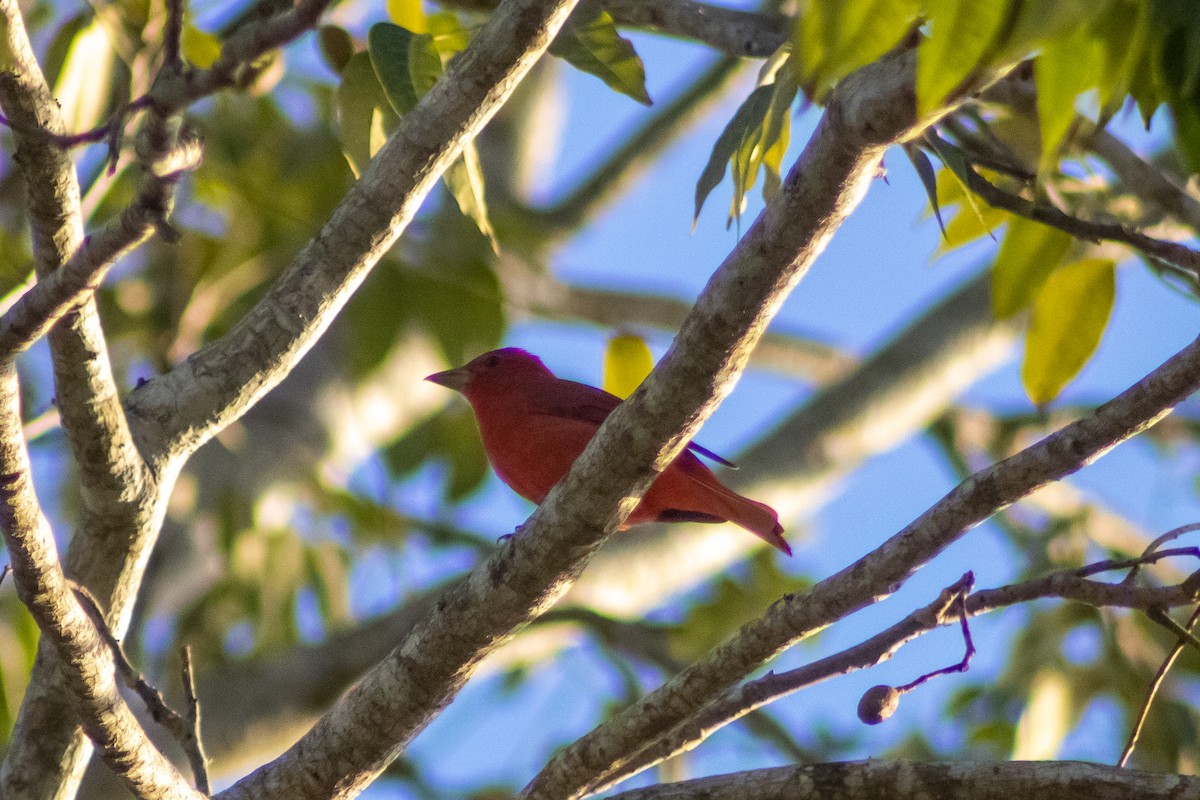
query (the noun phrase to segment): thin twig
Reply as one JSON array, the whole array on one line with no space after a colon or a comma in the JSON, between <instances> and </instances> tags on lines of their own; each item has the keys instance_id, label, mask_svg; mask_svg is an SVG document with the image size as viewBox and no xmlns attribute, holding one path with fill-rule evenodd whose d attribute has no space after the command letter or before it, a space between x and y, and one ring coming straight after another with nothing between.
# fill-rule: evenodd
<instances>
[{"instance_id":1,"label":"thin twig","mask_svg":"<svg viewBox=\"0 0 1200 800\"><path fill-rule=\"evenodd\" d=\"M183 718L169 706L160 691L147 681L141 673L135 668L125 652L121 643L113 634L96 599L86 587L68 579L68 584L78 599L82 607L94 624L101 638L112 653L119 675L128 688L142 700L154 720L178 738L186 732Z\"/></svg>"},{"instance_id":2,"label":"thin twig","mask_svg":"<svg viewBox=\"0 0 1200 800\"><path fill-rule=\"evenodd\" d=\"M7 577L11 571L11 565L6 563L0 571L0 585L2 585L4 581Z\"/></svg>"},{"instance_id":3,"label":"thin twig","mask_svg":"<svg viewBox=\"0 0 1200 800\"><path fill-rule=\"evenodd\" d=\"M964 162L967 188L990 205L1061 230L1079 239L1093 242L1108 241L1124 244L1137 250L1153 260L1167 264L1193 277L1200 276L1200 253L1182 244L1156 239L1118 224L1088 221L1069 215L1053 206L1029 200L1019 195L1008 192L993 184ZM947 142L941 142L938 147L954 147ZM927 136L937 136L931 132Z\"/></svg>"},{"instance_id":4,"label":"thin twig","mask_svg":"<svg viewBox=\"0 0 1200 800\"><path fill-rule=\"evenodd\" d=\"M1150 708L1169 671L1185 647L1185 642L1178 639L1160 666L1148 689L1140 710L1139 715L1131 730L1125 746L1117 762L1117 767L1125 767L1137 744L1149 713ZM1200 621L1200 605L1194 610L1185 629L1190 633Z\"/></svg>"},{"instance_id":5,"label":"thin twig","mask_svg":"<svg viewBox=\"0 0 1200 800\"><path fill-rule=\"evenodd\" d=\"M211 793L207 764L207 759L203 746L201 735L201 713L196 690L190 646L183 646L180 651L182 684L187 710L188 734L181 741L192 769L197 788L205 794Z\"/></svg>"},{"instance_id":6,"label":"thin twig","mask_svg":"<svg viewBox=\"0 0 1200 800\"><path fill-rule=\"evenodd\" d=\"M184 10L184 0L166 0L166 21L164 26L162 47L163 57L163 68L170 71L177 72L181 71L184 65L181 57Z\"/></svg>"},{"instance_id":7,"label":"thin twig","mask_svg":"<svg viewBox=\"0 0 1200 800\"><path fill-rule=\"evenodd\" d=\"M933 678L943 675L961 673L967 671L970 663L977 651L970 632L968 621L969 617L966 607L966 601L974 582L974 576L972 572L968 572L956 587L952 587L954 593L952 598L954 608L958 615L965 648L964 654L959 662L922 675L910 683L895 687L895 691L902 694L912 690Z\"/></svg>"}]
</instances>

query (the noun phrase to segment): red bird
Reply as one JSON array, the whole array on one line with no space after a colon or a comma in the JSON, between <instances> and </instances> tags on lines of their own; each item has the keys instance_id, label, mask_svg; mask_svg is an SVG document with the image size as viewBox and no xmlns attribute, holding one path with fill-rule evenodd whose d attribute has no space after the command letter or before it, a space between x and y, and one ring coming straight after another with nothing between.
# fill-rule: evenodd
<instances>
[{"instance_id":1,"label":"red bird","mask_svg":"<svg viewBox=\"0 0 1200 800\"><path fill-rule=\"evenodd\" d=\"M606 418L622 401L616 396L597 388L556 377L537 357L521 349L507 348L485 353L464 366L429 376L425 379L462 393L473 408L488 458L500 478L518 494L535 503L541 503L552 488L565 475ZM692 442L653 483L624 525L655 521L734 522L790 556L791 552L776 513L767 505L743 497L724 486L692 451L728 465L723 459Z\"/></svg>"}]
</instances>

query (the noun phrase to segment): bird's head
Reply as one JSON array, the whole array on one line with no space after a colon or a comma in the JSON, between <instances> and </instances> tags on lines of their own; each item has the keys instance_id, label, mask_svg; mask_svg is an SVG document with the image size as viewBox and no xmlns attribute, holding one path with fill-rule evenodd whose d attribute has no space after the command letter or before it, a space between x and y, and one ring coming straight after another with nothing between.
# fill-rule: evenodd
<instances>
[{"instance_id":1,"label":"bird's head","mask_svg":"<svg viewBox=\"0 0 1200 800\"><path fill-rule=\"evenodd\" d=\"M486 394L501 394L514 389L527 389L531 383L554 376L539 358L524 350L517 348L504 348L482 354L463 366L431 375L424 379L462 393L469 398Z\"/></svg>"}]
</instances>

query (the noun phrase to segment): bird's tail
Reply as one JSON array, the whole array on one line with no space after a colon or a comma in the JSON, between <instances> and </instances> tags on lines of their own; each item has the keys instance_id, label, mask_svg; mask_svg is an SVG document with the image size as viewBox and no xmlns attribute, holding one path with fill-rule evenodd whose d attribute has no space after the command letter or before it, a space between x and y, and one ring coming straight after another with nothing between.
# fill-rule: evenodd
<instances>
[{"instance_id":1,"label":"bird's tail","mask_svg":"<svg viewBox=\"0 0 1200 800\"><path fill-rule=\"evenodd\" d=\"M793 553L789 545L783 537L783 526L779 523L777 513L767 505L744 497L724 487L720 487L730 513L728 520L753 533L790 557Z\"/></svg>"}]
</instances>

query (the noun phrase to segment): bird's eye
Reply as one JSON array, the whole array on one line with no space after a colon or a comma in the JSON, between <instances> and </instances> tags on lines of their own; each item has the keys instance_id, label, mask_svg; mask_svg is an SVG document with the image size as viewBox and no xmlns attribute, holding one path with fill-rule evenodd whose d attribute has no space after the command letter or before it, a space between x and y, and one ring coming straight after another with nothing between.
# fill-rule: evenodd
<instances>
[{"instance_id":1,"label":"bird's eye","mask_svg":"<svg viewBox=\"0 0 1200 800\"><path fill-rule=\"evenodd\" d=\"M485 366L489 368L494 368L498 366L500 362L500 358L496 355L491 355L485 362Z\"/></svg>"}]
</instances>

